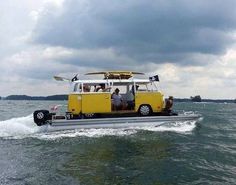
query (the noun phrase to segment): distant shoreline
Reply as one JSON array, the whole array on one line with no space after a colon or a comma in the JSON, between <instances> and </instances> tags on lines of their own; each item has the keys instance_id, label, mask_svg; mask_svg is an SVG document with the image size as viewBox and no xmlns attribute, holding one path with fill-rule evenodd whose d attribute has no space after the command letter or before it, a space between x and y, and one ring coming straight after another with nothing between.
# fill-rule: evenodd
<instances>
[{"instance_id":1,"label":"distant shoreline","mask_svg":"<svg viewBox=\"0 0 236 185\"><path fill-rule=\"evenodd\" d=\"M68 95L62 94L64 95L59 95L43 96L36 96L20 95L12 95L5 97L0 97L1 100L36 100L40 101L61 100L68 100Z\"/></svg>"},{"instance_id":2,"label":"distant shoreline","mask_svg":"<svg viewBox=\"0 0 236 185\"><path fill-rule=\"evenodd\" d=\"M196 102L191 100L191 98L175 98L174 101L177 102L187 102L202 103L207 102L222 103L236 103L236 100L232 99L201 99L201 102Z\"/></svg>"},{"instance_id":3,"label":"distant shoreline","mask_svg":"<svg viewBox=\"0 0 236 185\"><path fill-rule=\"evenodd\" d=\"M64 94L60 95L56 95L44 96L37 96L19 95L12 95L5 97L0 97L0 100L30 100L45 101L64 100L68 100L68 95ZM207 102L224 103L236 103L236 100L234 99L202 99L201 102ZM174 101L177 102L195 102L191 100L191 98L174 98Z\"/></svg>"}]
</instances>

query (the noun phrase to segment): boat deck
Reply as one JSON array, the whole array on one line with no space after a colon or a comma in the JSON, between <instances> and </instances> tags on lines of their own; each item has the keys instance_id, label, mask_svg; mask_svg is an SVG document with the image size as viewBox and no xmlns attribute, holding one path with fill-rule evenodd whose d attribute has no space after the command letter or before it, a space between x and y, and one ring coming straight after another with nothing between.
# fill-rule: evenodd
<instances>
[{"instance_id":1,"label":"boat deck","mask_svg":"<svg viewBox=\"0 0 236 185\"><path fill-rule=\"evenodd\" d=\"M117 128L138 127L153 126L155 127L172 122L185 121L198 121L201 117L201 115L179 115L177 116L141 116L143 117L138 116L132 117L133 116L121 117L109 117L103 118L101 117L97 118L83 119L73 119L69 120L63 119L53 120L49 123L50 127L50 129L57 130L77 129L98 128ZM117 115L119 115L118 112Z\"/></svg>"}]
</instances>

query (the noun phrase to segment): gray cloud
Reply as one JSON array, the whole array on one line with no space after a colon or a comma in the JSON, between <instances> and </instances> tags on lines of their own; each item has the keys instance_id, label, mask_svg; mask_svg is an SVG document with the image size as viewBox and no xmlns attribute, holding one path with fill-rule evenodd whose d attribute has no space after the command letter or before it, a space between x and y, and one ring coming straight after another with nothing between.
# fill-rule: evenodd
<instances>
[{"instance_id":1,"label":"gray cloud","mask_svg":"<svg viewBox=\"0 0 236 185\"><path fill-rule=\"evenodd\" d=\"M52 79L53 74L70 78L77 73L82 74L88 72L104 70L131 70L144 72L150 75L159 74L162 85L160 89L167 95L173 95L177 97L187 97L200 93L202 97L221 98L235 98L235 88L236 50L235 44L236 10L236 1L232 0L200 0L196 1L182 0L174 0L170 1L162 0L153 1L149 0L132 0L114 1L102 0L98 1L92 0L52 0L38 1L24 0L20 1L13 0L1 2L0 10L2 27L0 27L0 62L1 66L0 81L0 96L12 94L46 94L67 93L67 89L64 83L56 82Z\"/></svg>"},{"instance_id":2,"label":"gray cloud","mask_svg":"<svg viewBox=\"0 0 236 185\"><path fill-rule=\"evenodd\" d=\"M200 61L200 65L205 64L200 60L190 60L189 55L201 54L210 55L220 55L225 52L228 47L235 42L231 34L236 29L236 1L232 0L223 3L219 0L213 1L209 0L189 1L185 0L167 1L157 0L159 1L144 0L140 1L130 0L132 1L113 2L106 0L97 1L93 0L84 1L66 0L63 6L63 10L50 9L50 7L42 14L34 31L34 41L37 43L81 49L113 48L117 56L125 56L138 61L146 61L157 63L169 62L181 64L196 64Z\"/></svg>"}]
</instances>

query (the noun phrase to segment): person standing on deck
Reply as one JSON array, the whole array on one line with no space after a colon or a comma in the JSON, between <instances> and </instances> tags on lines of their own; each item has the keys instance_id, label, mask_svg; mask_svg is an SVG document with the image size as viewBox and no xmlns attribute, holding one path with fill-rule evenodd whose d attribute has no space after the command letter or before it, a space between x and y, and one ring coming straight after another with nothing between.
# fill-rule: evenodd
<instances>
[{"instance_id":1,"label":"person standing on deck","mask_svg":"<svg viewBox=\"0 0 236 185\"><path fill-rule=\"evenodd\" d=\"M135 91L137 91L139 87L137 84L134 89L134 85L133 85L131 90L126 93L127 101L127 109L129 110L133 110L135 106Z\"/></svg>"},{"instance_id":2,"label":"person standing on deck","mask_svg":"<svg viewBox=\"0 0 236 185\"><path fill-rule=\"evenodd\" d=\"M165 109L164 107L164 112L170 114L172 112L173 102L173 96L169 96L169 97L166 102Z\"/></svg>"},{"instance_id":3,"label":"person standing on deck","mask_svg":"<svg viewBox=\"0 0 236 185\"><path fill-rule=\"evenodd\" d=\"M119 91L120 91L117 87L112 95L112 101L113 99L112 104L113 111L114 110L122 110L122 103L123 99L121 95L120 96Z\"/></svg>"}]
</instances>

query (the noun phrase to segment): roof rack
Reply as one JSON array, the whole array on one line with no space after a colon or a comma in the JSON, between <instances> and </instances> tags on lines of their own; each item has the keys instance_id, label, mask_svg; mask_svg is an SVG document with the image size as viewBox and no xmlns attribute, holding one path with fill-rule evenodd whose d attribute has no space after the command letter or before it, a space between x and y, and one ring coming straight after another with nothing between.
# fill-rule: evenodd
<instances>
[{"instance_id":1,"label":"roof rack","mask_svg":"<svg viewBox=\"0 0 236 185\"><path fill-rule=\"evenodd\" d=\"M87 73L84 75L93 75L102 74L104 75L104 79L128 79L132 77L137 74L138 75L144 75L144 73L129 71L108 71L106 72L97 72Z\"/></svg>"}]
</instances>

